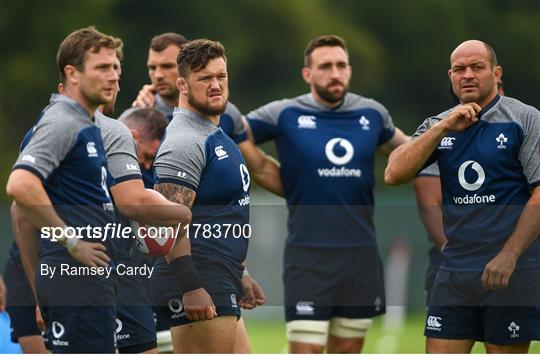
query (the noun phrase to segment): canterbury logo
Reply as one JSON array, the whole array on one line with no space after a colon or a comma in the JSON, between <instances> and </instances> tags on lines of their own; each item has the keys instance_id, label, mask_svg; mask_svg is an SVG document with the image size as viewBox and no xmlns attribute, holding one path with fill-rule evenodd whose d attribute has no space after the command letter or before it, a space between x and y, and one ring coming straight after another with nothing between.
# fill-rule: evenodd
<instances>
[{"instance_id":1,"label":"canterbury logo","mask_svg":"<svg viewBox=\"0 0 540 355\"><path fill-rule=\"evenodd\" d=\"M439 146L439 149L451 149L453 145L456 138L454 137L447 137L443 138Z\"/></svg>"},{"instance_id":2,"label":"canterbury logo","mask_svg":"<svg viewBox=\"0 0 540 355\"><path fill-rule=\"evenodd\" d=\"M221 160L229 157L227 152L224 150L223 146L217 146L215 149L215 153L218 158L218 160Z\"/></svg>"},{"instance_id":3,"label":"canterbury logo","mask_svg":"<svg viewBox=\"0 0 540 355\"><path fill-rule=\"evenodd\" d=\"M315 129L316 127L316 121L315 123L316 118L315 116L307 115L302 115L298 117L298 127L300 128Z\"/></svg>"},{"instance_id":4,"label":"canterbury logo","mask_svg":"<svg viewBox=\"0 0 540 355\"><path fill-rule=\"evenodd\" d=\"M433 328L439 328L443 325L439 322L442 320L442 317L433 316L429 316L427 320L427 326Z\"/></svg>"}]
</instances>

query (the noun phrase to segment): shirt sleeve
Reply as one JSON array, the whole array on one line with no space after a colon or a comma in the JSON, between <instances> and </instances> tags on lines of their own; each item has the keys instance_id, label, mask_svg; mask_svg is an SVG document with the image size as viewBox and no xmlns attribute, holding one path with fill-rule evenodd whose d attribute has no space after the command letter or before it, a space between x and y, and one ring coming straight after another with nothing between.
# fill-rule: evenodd
<instances>
[{"instance_id":1,"label":"shirt sleeve","mask_svg":"<svg viewBox=\"0 0 540 355\"><path fill-rule=\"evenodd\" d=\"M81 127L77 121L61 116L59 117L51 114L45 116L39 121L34 130L31 137L20 153L13 169L24 169L29 171L36 175L43 181L56 169L75 144Z\"/></svg>"},{"instance_id":2,"label":"shirt sleeve","mask_svg":"<svg viewBox=\"0 0 540 355\"><path fill-rule=\"evenodd\" d=\"M154 164L155 172L157 179L156 184L165 183L173 183L185 186L195 191L197 190L205 165L205 157L204 142L199 142L191 136L183 136L180 140L178 136L174 140L174 135L167 132L166 136L157 154Z\"/></svg>"},{"instance_id":3,"label":"shirt sleeve","mask_svg":"<svg viewBox=\"0 0 540 355\"><path fill-rule=\"evenodd\" d=\"M261 107L251 112L247 115L247 119L254 136L255 142L257 144L263 143L267 141L275 139L277 134L277 128L280 114L288 103L290 101L286 99L285 100L275 101Z\"/></svg>"},{"instance_id":4,"label":"shirt sleeve","mask_svg":"<svg viewBox=\"0 0 540 355\"><path fill-rule=\"evenodd\" d=\"M524 133L524 139L522 145L518 154L518 158L522 165L524 174L531 187L535 187L540 185L540 111L534 108L530 107L530 109L526 111L524 119L522 122Z\"/></svg>"},{"instance_id":5,"label":"shirt sleeve","mask_svg":"<svg viewBox=\"0 0 540 355\"><path fill-rule=\"evenodd\" d=\"M239 109L232 103L228 102L224 114L225 115L229 116L233 124L233 128L232 137L231 137L237 144L247 140L247 133L245 128L242 122L242 115Z\"/></svg>"},{"instance_id":6,"label":"shirt sleeve","mask_svg":"<svg viewBox=\"0 0 540 355\"><path fill-rule=\"evenodd\" d=\"M124 124L116 120L109 118L105 118L108 126L101 126L103 140L107 156L107 163L110 174L114 180L113 184L117 184L126 181L134 179L142 179L142 176L137 158L135 143L129 130Z\"/></svg>"}]
</instances>

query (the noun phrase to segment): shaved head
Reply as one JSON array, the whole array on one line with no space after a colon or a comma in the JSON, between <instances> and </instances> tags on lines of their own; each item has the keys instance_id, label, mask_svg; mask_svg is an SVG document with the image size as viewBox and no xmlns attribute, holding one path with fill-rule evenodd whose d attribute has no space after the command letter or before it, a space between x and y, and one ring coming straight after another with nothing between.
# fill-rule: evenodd
<instances>
[{"instance_id":1,"label":"shaved head","mask_svg":"<svg viewBox=\"0 0 540 355\"><path fill-rule=\"evenodd\" d=\"M477 53L483 53L487 55L490 64L492 68L497 66L497 59L496 54L493 48L488 44L482 41L478 40L469 40L460 44L452 53L450 57L450 63L452 63L454 57L459 54L476 52Z\"/></svg>"},{"instance_id":2,"label":"shaved head","mask_svg":"<svg viewBox=\"0 0 540 355\"><path fill-rule=\"evenodd\" d=\"M497 60L493 48L484 42L477 40L469 40L462 43L454 50L450 56L450 68L448 72L452 85L454 93L459 99L461 103L475 102L482 107L491 101L497 94L497 83L501 80L502 72L502 68L497 65Z\"/></svg>"}]
</instances>

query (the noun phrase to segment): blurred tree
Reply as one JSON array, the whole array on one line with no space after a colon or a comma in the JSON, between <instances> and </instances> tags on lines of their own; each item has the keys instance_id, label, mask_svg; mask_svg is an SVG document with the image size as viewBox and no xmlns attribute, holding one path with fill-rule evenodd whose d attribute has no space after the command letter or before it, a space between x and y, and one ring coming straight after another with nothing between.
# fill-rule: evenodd
<instances>
[{"instance_id":1,"label":"blurred tree","mask_svg":"<svg viewBox=\"0 0 540 355\"><path fill-rule=\"evenodd\" d=\"M215 0L189 1L157 0L153 1L125 0L93 1L48 1L26 0L0 3L0 41L2 48L0 59L0 119L1 140L0 181L2 187L16 157L19 143L25 132L32 126L58 81L55 63L56 51L60 42L70 31L94 24L98 29L122 38L125 45L121 91L117 106L118 113L128 107L141 86L148 81L146 63L149 40L156 34L171 31L182 33L189 38L205 37L221 41L227 49L229 61L231 100L246 112L271 100L299 95L308 91L300 76L305 45L313 36L333 33L344 37L349 44L353 71L351 90L382 102L389 108L396 123L410 133L425 117L445 110L451 104L447 74L449 54L461 41L472 38L482 39L493 45L504 68L503 77L508 94L536 107L540 105L540 1L482 0L471 1L381 0L376 2L340 0L328 1L301 0L289 1L221 1Z\"/></svg>"}]
</instances>

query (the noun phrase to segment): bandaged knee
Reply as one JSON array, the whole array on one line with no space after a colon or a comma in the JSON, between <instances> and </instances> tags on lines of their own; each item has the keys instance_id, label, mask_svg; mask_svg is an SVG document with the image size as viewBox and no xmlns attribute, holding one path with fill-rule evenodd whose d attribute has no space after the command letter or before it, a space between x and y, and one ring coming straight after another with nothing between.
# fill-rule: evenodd
<instances>
[{"instance_id":1,"label":"bandaged knee","mask_svg":"<svg viewBox=\"0 0 540 355\"><path fill-rule=\"evenodd\" d=\"M170 330L163 330L156 333L157 341L158 352L161 353L172 353L173 351L172 339Z\"/></svg>"},{"instance_id":2,"label":"bandaged knee","mask_svg":"<svg viewBox=\"0 0 540 355\"><path fill-rule=\"evenodd\" d=\"M287 337L288 341L295 342L320 345L325 347L328 337L329 321L303 320L295 320L286 323Z\"/></svg>"},{"instance_id":3,"label":"bandaged knee","mask_svg":"<svg viewBox=\"0 0 540 355\"><path fill-rule=\"evenodd\" d=\"M330 329L329 331L331 335L342 338L364 338L367 331L371 326L373 322L372 319L367 318L365 319L353 319L341 317L335 317L330 319Z\"/></svg>"}]
</instances>

